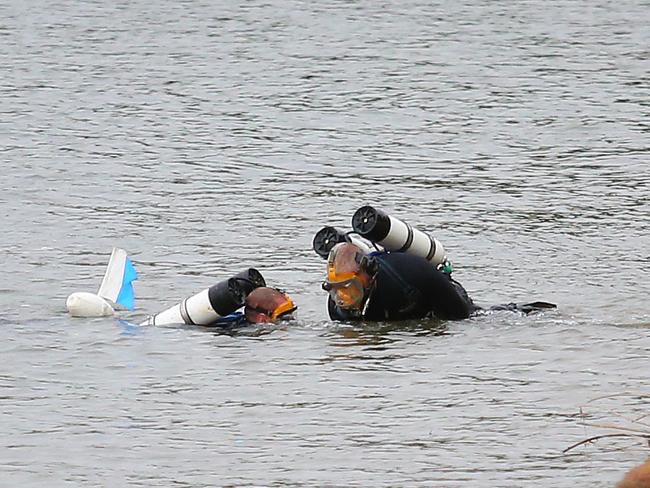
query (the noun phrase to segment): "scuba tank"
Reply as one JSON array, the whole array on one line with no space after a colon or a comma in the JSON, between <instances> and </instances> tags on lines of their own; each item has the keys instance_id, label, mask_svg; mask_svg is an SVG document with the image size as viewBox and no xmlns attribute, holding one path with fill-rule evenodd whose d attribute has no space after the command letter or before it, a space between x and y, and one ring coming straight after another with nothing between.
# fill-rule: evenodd
<instances>
[{"instance_id":1,"label":"scuba tank","mask_svg":"<svg viewBox=\"0 0 650 488\"><path fill-rule=\"evenodd\" d=\"M344 232L334 227L327 226L324 227L316 233L313 239L312 246L315 252L323 259L327 259L330 251L336 244L348 241Z\"/></svg>"},{"instance_id":2,"label":"scuba tank","mask_svg":"<svg viewBox=\"0 0 650 488\"><path fill-rule=\"evenodd\" d=\"M371 206L365 206L358 209L352 217L352 226L355 232L365 239L382 246L388 251L402 252L422 257L435 266L441 265L446 266L447 262L445 249L439 241L433 237L386 213Z\"/></svg>"},{"instance_id":3,"label":"scuba tank","mask_svg":"<svg viewBox=\"0 0 650 488\"><path fill-rule=\"evenodd\" d=\"M360 236L349 232L344 232L334 227L325 226L315 234L312 245L315 252L324 259L327 259L330 251L336 244L344 242L349 242L354 244L361 248L366 255L375 250L380 250L376 245Z\"/></svg>"},{"instance_id":4,"label":"scuba tank","mask_svg":"<svg viewBox=\"0 0 650 488\"><path fill-rule=\"evenodd\" d=\"M233 276L233 278L239 282L243 288L246 296L252 292L255 288L267 286L265 280L262 275L257 269L253 268L249 268Z\"/></svg>"},{"instance_id":5,"label":"scuba tank","mask_svg":"<svg viewBox=\"0 0 650 488\"><path fill-rule=\"evenodd\" d=\"M255 268L250 268L235 275L206 289L155 315L148 317L141 325L166 325L175 324L198 325L210 325L218 319L227 316L243 306L247 295L259 286L265 286L265 281L261 274Z\"/></svg>"}]
</instances>

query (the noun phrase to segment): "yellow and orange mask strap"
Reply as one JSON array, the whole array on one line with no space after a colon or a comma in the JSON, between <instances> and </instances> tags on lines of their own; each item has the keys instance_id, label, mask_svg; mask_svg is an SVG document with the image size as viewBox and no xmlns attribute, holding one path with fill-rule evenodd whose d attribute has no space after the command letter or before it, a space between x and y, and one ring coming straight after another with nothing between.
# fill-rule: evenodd
<instances>
[{"instance_id":1,"label":"yellow and orange mask strap","mask_svg":"<svg viewBox=\"0 0 650 488\"><path fill-rule=\"evenodd\" d=\"M273 320L275 320L285 314L292 312L297 309L297 307L291 298L286 294L284 294L286 301L274 309L269 317Z\"/></svg>"}]
</instances>

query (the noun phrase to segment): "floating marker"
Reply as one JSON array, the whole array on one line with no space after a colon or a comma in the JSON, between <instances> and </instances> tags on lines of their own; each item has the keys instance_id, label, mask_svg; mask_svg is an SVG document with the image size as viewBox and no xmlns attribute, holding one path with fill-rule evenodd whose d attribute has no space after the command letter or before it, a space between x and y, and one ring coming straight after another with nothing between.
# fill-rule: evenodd
<instances>
[{"instance_id":1,"label":"floating marker","mask_svg":"<svg viewBox=\"0 0 650 488\"><path fill-rule=\"evenodd\" d=\"M75 292L66 299L66 307L71 316L78 317L97 317L113 315L115 308L133 310L135 306L135 293L133 287L133 281L137 280L137 273L133 264L125 250L114 247L111 254L103 279L97 294L86 292Z\"/></svg>"},{"instance_id":2,"label":"floating marker","mask_svg":"<svg viewBox=\"0 0 650 488\"><path fill-rule=\"evenodd\" d=\"M114 314L114 309L106 300L95 294L87 292L74 292L66 299L66 307L70 315L74 317L95 317L110 316Z\"/></svg>"},{"instance_id":3,"label":"floating marker","mask_svg":"<svg viewBox=\"0 0 650 488\"><path fill-rule=\"evenodd\" d=\"M125 250L114 247L103 279L97 294L101 297L118 306L129 310L133 310L135 306L135 295L132 282L137 280L137 273L132 263Z\"/></svg>"}]
</instances>

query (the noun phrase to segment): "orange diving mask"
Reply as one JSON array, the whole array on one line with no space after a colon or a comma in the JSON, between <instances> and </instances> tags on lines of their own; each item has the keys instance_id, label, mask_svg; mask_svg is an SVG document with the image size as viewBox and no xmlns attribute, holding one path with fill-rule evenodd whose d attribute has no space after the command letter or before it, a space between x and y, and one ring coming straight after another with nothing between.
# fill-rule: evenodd
<instances>
[{"instance_id":1,"label":"orange diving mask","mask_svg":"<svg viewBox=\"0 0 650 488\"><path fill-rule=\"evenodd\" d=\"M280 304L273 310L269 316L274 321L282 317L291 313L297 309L295 302L285 293L282 294L285 299L285 301Z\"/></svg>"},{"instance_id":2,"label":"orange diving mask","mask_svg":"<svg viewBox=\"0 0 650 488\"><path fill-rule=\"evenodd\" d=\"M366 290L360 277L354 277L346 281L337 283L324 282L323 287L329 292L330 296L337 306L344 309L360 309L366 294Z\"/></svg>"},{"instance_id":3,"label":"orange diving mask","mask_svg":"<svg viewBox=\"0 0 650 488\"><path fill-rule=\"evenodd\" d=\"M290 314L297 309L295 302L290 298L288 294L273 288L261 287L256 289L248 295L244 312L248 321L252 323L269 322L273 322Z\"/></svg>"},{"instance_id":4,"label":"orange diving mask","mask_svg":"<svg viewBox=\"0 0 650 488\"><path fill-rule=\"evenodd\" d=\"M339 243L329 252L327 268L327 281L323 283L323 289L329 292L330 296L337 306L344 309L361 309L369 286L371 282L371 278L363 268L363 264L367 258L358 246L351 243Z\"/></svg>"}]
</instances>

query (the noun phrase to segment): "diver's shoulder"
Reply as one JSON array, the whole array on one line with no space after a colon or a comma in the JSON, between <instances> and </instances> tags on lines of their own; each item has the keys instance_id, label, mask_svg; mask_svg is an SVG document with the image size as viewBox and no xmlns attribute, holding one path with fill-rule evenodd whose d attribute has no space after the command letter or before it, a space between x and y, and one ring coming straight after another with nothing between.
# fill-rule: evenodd
<instances>
[{"instance_id":1,"label":"diver's shoulder","mask_svg":"<svg viewBox=\"0 0 650 488\"><path fill-rule=\"evenodd\" d=\"M430 263L425 259L419 256L414 255L401 252L383 252L375 255L376 259L380 262L396 265L405 266L403 265L418 266L424 266L428 268L432 267Z\"/></svg>"}]
</instances>

